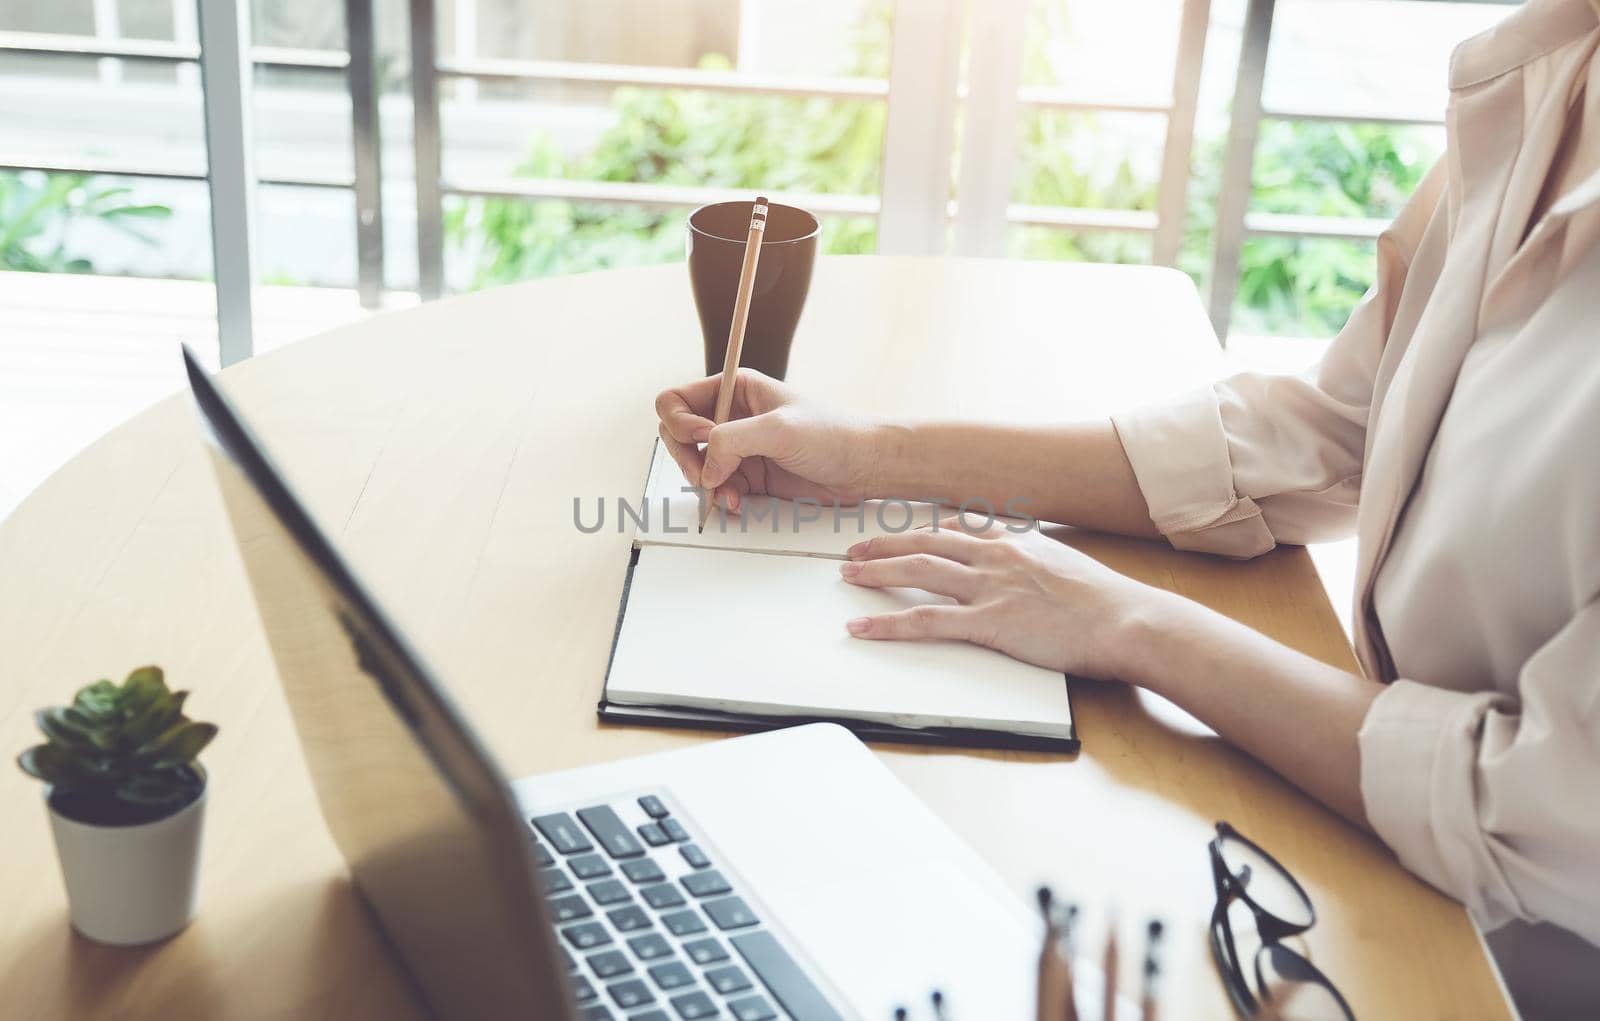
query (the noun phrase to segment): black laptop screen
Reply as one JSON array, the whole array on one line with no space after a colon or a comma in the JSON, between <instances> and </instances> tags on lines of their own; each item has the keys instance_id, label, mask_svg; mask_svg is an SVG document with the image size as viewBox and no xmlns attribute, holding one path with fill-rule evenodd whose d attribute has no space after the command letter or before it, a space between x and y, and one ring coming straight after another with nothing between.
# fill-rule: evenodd
<instances>
[{"instance_id":1,"label":"black laptop screen","mask_svg":"<svg viewBox=\"0 0 1600 1021\"><path fill-rule=\"evenodd\" d=\"M502 774L419 658L356 579L225 398L186 351L191 387L199 407L222 496L328 829L349 865L352 877L435 1014L442 1017L560 1017L572 1010L537 881L526 822L518 816ZM260 848L265 864L272 848Z\"/></svg>"}]
</instances>

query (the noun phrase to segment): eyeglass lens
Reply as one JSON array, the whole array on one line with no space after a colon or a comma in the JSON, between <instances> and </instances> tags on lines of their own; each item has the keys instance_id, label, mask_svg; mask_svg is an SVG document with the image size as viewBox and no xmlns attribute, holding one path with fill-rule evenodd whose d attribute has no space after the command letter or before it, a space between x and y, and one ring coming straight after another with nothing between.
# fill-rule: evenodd
<instances>
[{"instance_id":1,"label":"eyeglass lens","mask_svg":"<svg viewBox=\"0 0 1600 1021\"><path fill-rule=\"evenodd\" d=\"M1220 841L1220 851L1223 864L1234 881L1256 905L1285 923L1296 926L1309 926L1314 918L1310 902L1282 867L1247 842L1231 834L1224 834Z\"/></svg>"}]
</instances>

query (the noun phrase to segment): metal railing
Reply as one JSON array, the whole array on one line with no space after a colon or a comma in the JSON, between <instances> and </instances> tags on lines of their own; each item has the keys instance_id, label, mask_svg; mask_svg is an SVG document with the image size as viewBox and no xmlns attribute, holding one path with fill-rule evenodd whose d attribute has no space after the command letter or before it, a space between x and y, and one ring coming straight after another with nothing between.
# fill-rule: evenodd
<instances>
[{"instance_id":1,"label":"metal railing","mask_svg":"<svg viewBox=\"0 0 1600 1021\"><path fill-rule=\"evenodd\" d=\"M880 194L779 194L773 196L825 215L876 218L880 252L933 253L946 251L953 221L955 254L1001 255L1009 225L1149 235L1153 263L1175 264L1182 237L1202 58L1210 16L1210 0L1184 0L1169 97L1159 102L1088 100L1059 88L1019 84L1025 0L896 0L889 78L771 75L739 71L489 58L438 54L437 0L410 0L419 293L427 299L444 291L443 205L446 195L680 208L743 196L729 188L442 173L441 79L611 85L886 103ZM0 53L199 66L205 78L206 167L149 167L108 160L59 162L12 152L0 156L0 169L206 181L212 190L212 229L224 363L248 356L250 349L251 187L258 185L352 190L355 197L358 290L364 306L378 306L384 288L382 186L374 0L344 0L348 51L247 47L247 0L197 0L199 43L0 32ZM1226 339L1246 239L1255 236L1371 240L1386 227L1382 219L1276 214L1249 210L1256 139L1263 120L1437 124L1440 120L1367 112L1265 108L1262 98L1276 0L1248 0L1216 218L1208 303L1218 336ZM1018 119L1023 109L1139 114L1166 117L1155 210L1079 208L1010 202ZM351 96L352 174L255 174L250 160L248 67L342 74ZM967 113L957 194L949 196L956 116L963 103ZM969 83L957 84L962 31L970 34ZM219 61L219 51L237 47L237 54Z\"/></svg>"},{"instance_id":2,"label":"metal railing","mask_svg":"<svg viewBox=\"0 0 1600 1021\"><path fill-rule=\"evenodd\" d=\"M968 63L971 82L966 96L967 116L962 149L960 192L950 215L956 216L955 254L997 257L1006 253L1006 228L1018 223L1089 232L1143 233L1152 236L1151 262L1175 266L1182 241L1201 69L1210 16L1210 0L1183 0L1173 72L1167 97L1159 102L1085 99L1059 87L1019 85L1027 5L1011 0L992 0L973 5L972 42ZM1018 204L1009 200L1015 171L1018 120L1022 109L1153 115L1166 118L1155 211Z\"/></svg>"},{"instance_id":3,"label":"metal railing","mask_svg":"<svg viewBox=\"0 0 1600 1021\"><path fill-rule=\"evenodd\" d=\"M1243 246L1249 236L1372 241L1389 225L1387 219L1315 216L1252 212L1249 207L1254 181L1254 157L1260 125L1264 120L1407 125L1440 125L1444 117L1397 115L1373 111L1347 111L1264 107L1263 98L1266 68L1277 0L1248 0L1216 214L1208 306L1213 325L1220 342L1226 343L1240 277ZM1483 3L1514 4L1519 0L1476 0Z\"/></svg>"},{"instance_id":4,"label":"metal railing","mask_svg":"<svg viewBox=\"0 0 1600 1021\"><path fill-rule=\"evenodd\" d=\"M410 1L419 292L424 301L440 296L444 290L443 200L445 196L580 201L668 208L688 207L738 197L743 193L729 188L519 177L445 176L442 171L442 140L439 83L441 78L693 89L736 94L883 100L889 95L889 82L877 79L829 77L805 78L683 68L484 58L440 59L437 50L437 6L435 0ZM774 191L770 197L824 214L874 216L880 211L876 196L783 193Z\"/></svg>"},{"instance_id":5,"label":"metal railing","mask_svg":"<svg viewBox=\"0 0 1600 1021\"><path fill-rule=\"evenodd\" d=\"M381 155L373 0L344 0L348 52L248 46L249 7L241 0L197 0L200 43L151 40L97 39L42 33L0 32L0 53L66 58L95 58L169 65L198 65L202 76L206 159L204 167L153 167L110 160L55 161L12 152L0 156L0 170L93 175L204 182L210 187L213 261L222 362L227 365L249 356L252 350L253 226L253 186L258 185L352 190L355 198L358 293L364 307L377 307L384 288ZM250 82L245 67L335 73L345 77L351 100L353 174L347 177L307 175L256 175L252 158Z\"/></svg>"},{"instance_id":6,"label":"metal railing","mask_svg":"<svg viewBox=\"0 0 1600 1021\"><path fill-rule=\"evenodd\" d=\"M580 201L680 209L744 196L729 188L520 177L444 175L439 82L443 78L689 89L736 94L879 101L887 103L881 195L770 193L775 200L800 205L819 214L878 218L880 252L919 253L944 252L947 224L956 220L956 254L1002 255L1006 224L1037 224L1054 228L1151 234L1154 262L1174 264L1181 240L1201 64L1211 0L1185 0L1170 101L1161 103L1094 102L1049 87L1018 87L1025 0L989 0L973 6L974 51L968 65L976 69L966 90L956 86L964 0L897 0L889 79L754 74L749 72L471 57L442 58L438 53L437 0L410 0L419 292L427 300L444 292L444 196ZM1152 114L1168 118L1156 211L1025 205L1009 202L1017 107ZM948 196L955 114L960 102L983 114L969 117L963 146L961 188L954 201Z\"/></svg>"}]
</instances>

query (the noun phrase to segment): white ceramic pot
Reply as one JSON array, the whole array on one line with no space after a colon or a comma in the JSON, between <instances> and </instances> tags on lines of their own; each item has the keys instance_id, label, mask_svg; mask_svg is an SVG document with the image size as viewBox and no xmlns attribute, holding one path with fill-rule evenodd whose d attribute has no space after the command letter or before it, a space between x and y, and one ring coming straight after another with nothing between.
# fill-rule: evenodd
<instances>
[{"instance_id":1,"label":"white ceramic pot","mask_svg":"<svg viewBox=\"0 0 1600 1021\"><path fill-rule=\"evenodd\" d=\"M197 799L176 813L151 823L128 826L101 826L82 823L50 810L53 834L68 896L71 924L85 937L101 943L117 945L143 944L166 938L183 929L195 915L202 832L209 778Z\"/></svg>"}]
</instances>

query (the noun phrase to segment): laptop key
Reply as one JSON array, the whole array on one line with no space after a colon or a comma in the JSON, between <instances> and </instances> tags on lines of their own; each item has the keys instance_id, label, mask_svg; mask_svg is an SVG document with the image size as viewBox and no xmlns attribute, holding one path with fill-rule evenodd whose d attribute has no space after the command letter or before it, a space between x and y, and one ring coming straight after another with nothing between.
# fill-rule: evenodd
<instances>
[{"instance_id":1,"label":"laptop key","mask_svg":"<svg viewBox=\"0 0 1600 1021\"><path fill-rule=\"evenodd\" d=\"M541 867L546 867L555 864L555 858L542 842L534 839L533 844L536 863Z\"/></svg>"},{"instance_id":2,"label":"laptop key","mask_svg":"<svg viewBox=\"0 0 1600 1021\"><path fill-rule=\"evenodd\" d=\"M567 971L577 971L577 961L565 947L559 949L561 949Z\"/></svg>"},{"instance_id":3,"label":"laptop key","mask_svg":"<svg viewBox=\"0 0 1600 1021\"><path fill-rule=\"evenodd\" d=\"M705 993L698 991L674 998L670 1001L683 1021L694 1021L715 1016L717 1009L716 1005Z\"/></svg>"},{"instance_id":4,"label":"laptop key","mask_svg":"<svg viewBox=\"0 0 1600 1021\"><path fill-rule=\"evenodd\" d=\"M750 981L741 968L735 965L729 965L706 972L705 979L719 994L726 995L746 990L752 987Z\"/></svg>"},{"instance_id":5,"label":"laptop key","mask_svg":"<svg viewBox=\"0 0 1600 1021\"><path fill-rule=\"evenodd\" d=\"M764 930L730 937L730 942L767 989L790 1016L825 1021L840 1021L840 1016L771 933Z\"/></svg>"},{"instance_id":6,"label":"laptop key","mask_svg":"<svg viewBox=\"0 0 1600 1021\"><path fill-rule=\"evenodd\" d=\"M549 906L555 921L559 924L578 919L592 916L593 912L582 896L574 895L565 897L556 898L549 901Z\"/></svg>"},{"instance_id":7,"label":"laptop key","mask_svg":"<svg viewBox=\"0 0 1600 1021\"><path fill-rule=\"evenodd\" d=\"M691 843L679 846L680 853L686 862L694 869L702 869L710 866L710 859L697 844Z\"/></svg>"},{"instance_id":8,"label":"laptop key","mask_svg":"<svg viewBox=\"0 0 1600 1021\"><path fill-rule=\"evenodd\" d=\"M574 998L580 1002L596 998L597 994L590 982L584 976L577 976L571 979Z\"/></svg>"},{"instance_id":9,"label":"laptop key","mask_svg":"<svg viewBox=\"0 0 1600 1021\"><path fill-rule=\"evenodd\" d=\"M564 856L592 850L593 846L568 813L553 813L533 818L532 823L552 846Z\"/></svg>"},{"instance_id":10,"label":"laptop key","mask_svg":"<svg viewBox=\"0 0 1600 1021\"><path fill-rule=\"evenodd\" d=\"M670 814L663 802L656 795L647 795L638 798L638 804L652 819L659 820Z\"/></svg>"},{"instance_id":11,"label":"laptop key","mask_svg":"<svg viewBox=\"0 0 1600 1021\"><path fill-rule=\"evenodd\" d=\"M731 888L719 870L713 870L691 873L681 877L680 881L685 889L697 898L730 892Z\"/></svg>"},{"instance_id":12,"label":"laptop key","mask_svg":"<svg viewBox=\"0 0 1600 1021\"><path fill-rule=\"evenodd\" d=\"M639 884L659 882L665 879L665 875L659 866L652 860L646 858L623 863L621 869L630 881Z\"/></svg>"},{"instance_id":13,"label":"laptop key","mask_svg":"<svg viewBox=\"0 0 1600 1021\"><path fill-rule=\"evenodd\" d=\"M604 1004L593 1004L580 1009L579 1021L614 1021L614 1016Z\"/></svg>"},{"instance_id":14,"label":"laptop key","mask_svg":"<svg viewBox=\"0 0 1600 1021\"><path fill-rule=\"evenodd\" d=\"M580 950L587 950L613 942L611 936L604 925L598 922L588 922L561 929L564 937L573 948Z\"/></svg>"},{"instance_id":15,"label":"laptop key","mask_svg":"<svg viewBox=\"0 0 1600 1021\"><path fill-rule=\"evenodd\" d=\"M677 843L688 841L690 836L686 829L678 819L669 817L660 821L660 825L669 841Z\"/></svg>"},{"instance_id":16,"label":"laptop key","mask_svg":"<svg viewBox=\"0 0 1600 1021\"><path fill-rule=\"evenodd\" d=\"M702 905L720 930L726 930L742 928L757 924L758 920L753 912L740 897L727 897L718 900L706 902Z\"/></svg>"},{"instance_id":17,"label":"laptop key","mask_svg":"<svg viewBox=\"0 0 1600 1021\"><path fill-rule=\"evenodd\" d=\"M652 960L671 955L672 951L671 946L664 937L656 933L649 933L644 935L633 937L627 940L628 945L637 957L645 961Z\"/></svg>"},{"instance_id":18,"label":"laptop key","mask_svg":"<svg viewBox=\"0 0 1600 1021\"><path fill-rule=\"evenodd\" d=\"M617 880L613 879L609 879L588 885L587 889L590 897L598 904L602 906L616 904L630 900L631 896L627 887Z\"/></svg>"},{"instance_id":19,"label":"laptop key","mask_svg":"<svg viewBox=\"0 0 1600 1021\"><path fill-rule=\"evenodd\" d=\"M608 918L619 931L626 932L649 928L652 924L648 915L636 905L629 906L613 909L606 914Z\"/></svg>"},{"instance_id":20,"label":"laptop key","mask_svg":"<svg viewBox=\"0 0 1600 1021\"><path fill-rule=\"evenodd\" d=\"M651 1010L641 1014L631 1015L628 1021L672 1021L664 1011L658 1010Z\"/></svg>"},{"instance_id":21,"label":"laptop key","mask_svg":"<svg viewBox=\"0 0 1600 1021\"><path fill-rule=\"evenodd\" d=\"M665 883L641 888L639 892L641 897L652 907L659 910L681 906L687 902L675 886Z\"/></svg>"},{"instance_id":22,"label":"laptop key","mask_svg":"<svg viewBox=\"0 0 1600 1021\"><path fill-rule=\"evenodd\" d=\"M578 810L578 817L610 856L619 859L637 857L644 854L644 849L611 807L605 805Z\"/></svg>"},{"instance_id":23,"label":"laptop key","mask_svg":"<svg viewBox=\"0 0 1600 1021\"><path fill-rule=\"evenodd\" d=\"M568 863L574 874L579 880L589 880L611 875L611 868L604 858L597 854L585 854L571 859Z\"/></svg>"},{"instance_id":24,"label":"laptop key","mask_svg":"<svg viewBox=\"0 0 1600 1021\"><path fill-rule=\"evenodd\" d=\"M560 869L552 867L540 870L539 874L543 887L547 894L554 894L567 891L572 889L572 883Z\"/></svg>"},{"instance_id":25,"label":"laptop key","mask_svg":"<svg viewBox=\"0 0 1600 1021\"><path fill-rule=\"evenodd\" d=\"M659 988L665 991L679 988L692 984L694 980L693 975L681 962L672 961L666 963L655 965L648 968L650 976Z\"/></svg>"},{"instance_id":26,"label":"laptop key","mask_svg":"<svg viewBox=\"0 0 1600 1021\"><path fill-rule=\"evenodd\" d=\"M625 954L618 950L611 950L589 956L587 960L590 968L598 978L607 979L633 971L633 966Z\"/></svg>"},{"instance_id":27,"label":"laptop key","mask_svg":"<svg viewBox=\"0 0 1600 1021\"><path fill-rule=\"evenodd\" d=\"M637 829L640 837L651 846L663 846L671 841L659 823L653 823L641 824Z\"/></svg>"},{"instance_id":28,"label":"laptop key","mask_svg":"<svg viewBox=\"0 0 1600 1021\"><path fill-rule=\"evenodd\" d=\"M770 1004L762 996L751 996L729 1002L728 1007L737 1021L773 1021L777 1016Z\"/></svg>"},{"instance_id":29,"label":"laptop key","mask_svg":"<svg viewBox=\"0 0 1600 1021\"><path fill-rule=\"evenodd\" d=\"M696 964L704 965L729 959L727 951L717 939L710 937L685 943L683 949Z\"/></svg>"},{"instance_id":30,"label":"laptop key","mask_svg":"<svg viewBox=\"0 0 1600 1021\"><path fill-rule=\"evenodd\" d=\"M655 1001L655 996L644 982L638 979L630 979L607 986L607 992L618 1007L629 1009L650 1004Z\"/></svg>"},{"instance_id":31,"label":"laptop key","mask_svg":"<svg viewBox=\"0 0 1600 1021\"><path fill-rule=\"evenodd\" d=\"M679 937L701 933L707 931L707 927L692 907L684 910L663 915L661 919L664 926L674 935Z\"/></svg>"}]
</instances>

